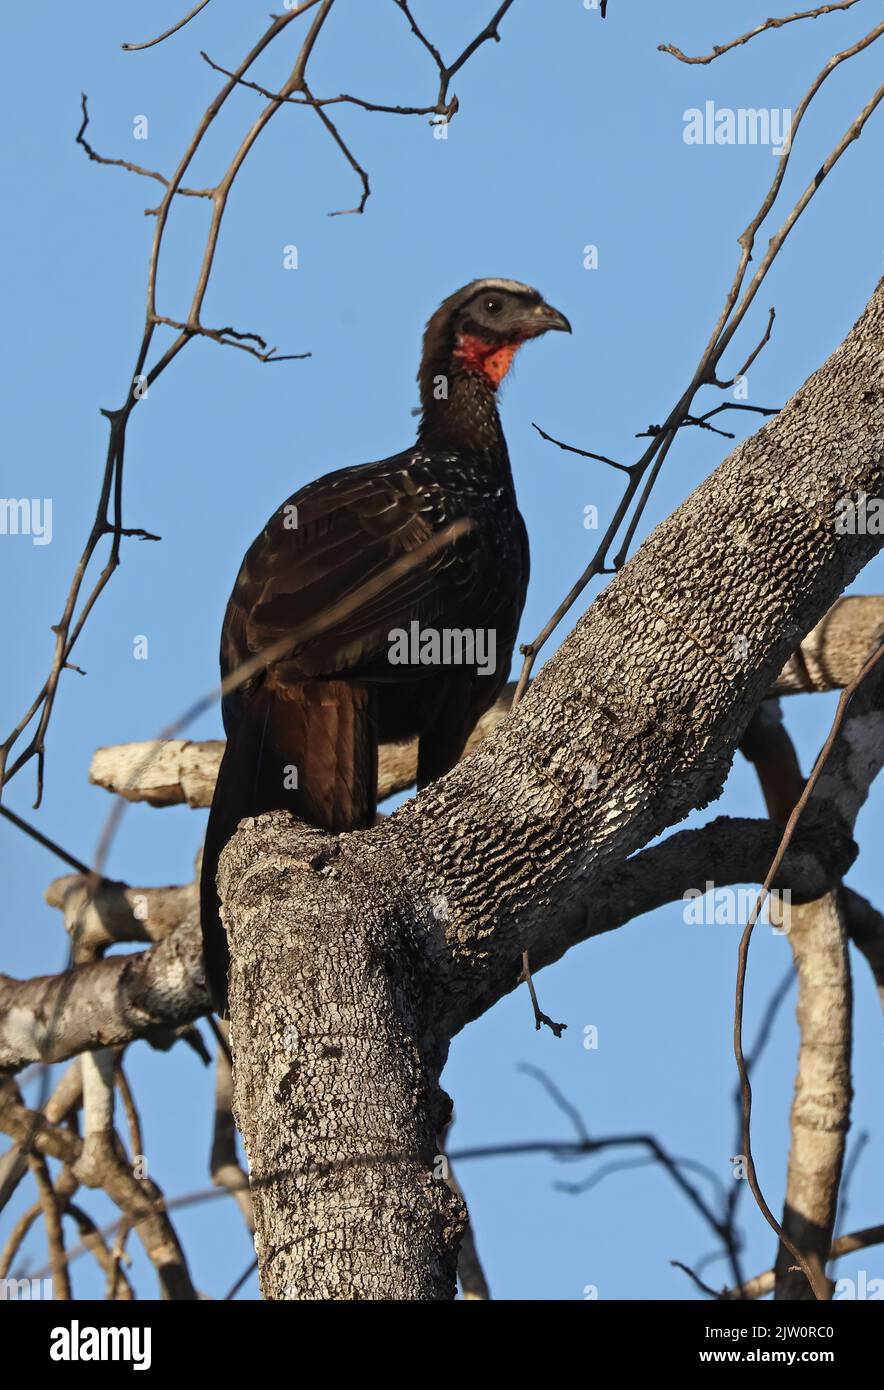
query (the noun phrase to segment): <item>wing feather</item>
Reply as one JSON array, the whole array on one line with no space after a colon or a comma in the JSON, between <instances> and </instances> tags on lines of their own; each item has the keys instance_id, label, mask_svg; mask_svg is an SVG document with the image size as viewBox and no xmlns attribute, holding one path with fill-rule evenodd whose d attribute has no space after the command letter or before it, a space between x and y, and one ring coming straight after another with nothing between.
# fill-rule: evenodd
<instances>
[{"instance_id":1,"label":"wing feather","mask_svg":"<svg viewBox=\"0 0 884 1390\"><path fill-rule=\"evenodd\" d=\"M420 485L408 470L408 454L381 464L343 471L303 488L277 511L247 553L229 603L222 636L222 669L224 674L292 634L292 647L273 666L290 679L337 676L395 679L401 669L387 662L390 629L406 627L414 619L427 626L443 613L451 624L461 611L465 625L481 586L481 541L475 527L463 527L449 544L434 547L431 541L460 520L451 489ZM418 554L425 553L403 572L402 558ZM317 615L322 615L322 630L316 634Z\"/></svg>"}]
</instances>

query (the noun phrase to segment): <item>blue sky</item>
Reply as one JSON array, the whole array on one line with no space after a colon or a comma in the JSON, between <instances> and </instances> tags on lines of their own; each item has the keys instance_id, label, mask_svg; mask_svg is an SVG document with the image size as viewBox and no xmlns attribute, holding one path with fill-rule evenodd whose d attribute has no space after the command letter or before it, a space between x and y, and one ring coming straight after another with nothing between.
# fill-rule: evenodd
<instances>
[{"instance_id":1,"label":"blue sky","mask_svg":"<svg viewBox=\"0 0 884 1390\"><path fill-rule=\"evenodd\" d=\"M596 536L584 529L584 508L596 505L603 525L619 498L619 475L546 445L530 426L627 462L639 452L635 434L664 416L690 377L736 267L737 240L772 179L776 160L767 146L688 146L683 113L694 106L793 108L825 60L881 18L875 3L764 35L707 67L683 65L656 50L661 41L701 53L767 17L770 0L740 6L611 0L606 22L579 0L517 1L501 26L501 43L484 45L452 83L462 108L442 141L425 121L334 108L342 131L372 179L364 217L327 217L358 200L358 182L311 111L280 112L250 155L231 196L203 320L259 332L283 352L312 352L310 360L270 366L204 341L190 345L135 412L126 447L125 523L161 534L160 545L126 541L122 565L91 617L74 659L88 674L65 676L50 731L41 828L83 859L91 857L111 800L86 780L96 746L152 736L213 683L222 610L242 553L270 512L299 485L333 468L386 456L411 442L421 326L442 297L476 275L507 275L538 285L575 328L524 349L501 405L534 564L522 639L535 634L585 563ZM182 6L95 0L87 7L17 8L2 53L4 229L4 495L53 499L52 544L6 535L0 544L3 646L10 653L0 698L4 733L32 698L49 668L51 633L94 510L107 436L99 409L122 402L142 330L148 249L159 185L89 162L75 144L81 90L88 92L95 148L169 173L219 81L198 53L232 67L264 28L267 7L217 0L178 36L144 53L120 51L175 21ZM518 990L454 1041L445 1080L458 1114L451 1147L572 1137L566 1121L520 1063L543 1067L597 1135L645 1131L730 1184L735 1125L730 1037L737 928L686 926L676 904L580 948L538 978L545 1009L570 1025L562 1040L534 1032L527 994ZM461 1166L483 1262L496 1298L579 1299L594 1285L601 1298L694 1298L672 1258L694 1264L715 1242L660 1170L614 1172L582 1196L562 1194L555 1181L593 1174L606 1158L564 1168L550 1158L509 1158ZM877 113L798 223L723 366L735 371L777 309L773 339L749 374L749 402L779 406L844 338L884 268L881 111ZM423 105L435 99L435 70L392 3L339 0L314 54L310 85L317 94L353 93L376 101ZM127 1065L143 1109L149 1170L170 1197L206 1187L213 1079L187 1048L160 1055L136 1044ZM63 931L41 893L63 866L7 825L0 827L4 871L2 970L20 977L57 970L65 957ZM863 960L856 960L856 1134L870 1131L850 1191L849 1229L881 1221L881 1013ZM107 872L136 885L188 881L206 813L133 807L125 817ZM784 214L880 80L877 49L849 62L829 80L800 130L778 207ZM771 1206L781 1206L796 1037L790 998L755 1079L755 1158ZM251 1258L235 1206L217 1201L182 1211L178 1223L199 1287L222 1296ZM159 312L181 318L188 307L208 211L202 200L179 199L161 267ZM728 453L729 441L695 430L674 446L638 536L646 534ZM491 0L415 1L414 11L447 58L458 53L492 11ZM200 187L216 179L261 102L245 90L230 101L190 178ZM785 940L759 928L750 960L747 1036L789 961ZM881 785L862 813L852 885L881 905ZM787 720L808 769L834 712L829 696L787 701ZM763 814L754 776L738 760L722 799L687 824L724 814ZM769 1267L770 1234L745 1193L746 1272ZM256 81L278 87L293 63L297 23L255 68ZM875 1249L840 1263L839 1275L883 1273ZM8 804L29 816L34 780L28 770L11 787ZM142 1296L154 1297L154 1279L133 1241L134 1277ZM75 1267L75 1294L100 1293L98 1276L84 1260ZM884 560L861 574L855 592L884 592ZM216 710L192 727L192 737L220 736ZM31 1196L24 1189L0 1220L0 1237ZM741 437L755 422L733 412L726 425ZM38 1235L25 1248L34 1268L44 1256ZM283 268L285 246L298 246L298 270ZM582 1046L587 1025L600 1030L597 1050ZM584 269L585 246L598 247L598 269ZM148 637L148 660L133 658L136 637ZM133 138L137 117L148 117L148 140ZM713 1283L728 1278L721 1262L706 1269Z\"/></svg>"}]
</instances>

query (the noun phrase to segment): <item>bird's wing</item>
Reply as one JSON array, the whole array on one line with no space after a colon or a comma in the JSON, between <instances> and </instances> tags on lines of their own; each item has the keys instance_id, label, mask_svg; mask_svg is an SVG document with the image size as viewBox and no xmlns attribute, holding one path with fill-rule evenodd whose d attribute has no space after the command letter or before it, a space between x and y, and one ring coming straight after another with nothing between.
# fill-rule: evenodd
<instances>
[{"instance_id":1,"label":"bird's wing","mask_svg":"<svg viewBox=\"0 0 884 1390\"><path fill-rule=\"evenodd\" d=\"M455 514L448 491L419 484L408 468L405 461L345 470L304 488L278 510L247 553L229 603L222 636L222 669L227 674L254 656L274 650L273 667L288 680L345 674L353 678L381 672L392 680L400 669L386 663L392 628L406 628L412 619L429 626L439 614L467 613L481 583L481 549L475 527L466 516Z\"/></svg>"}]
</instances>

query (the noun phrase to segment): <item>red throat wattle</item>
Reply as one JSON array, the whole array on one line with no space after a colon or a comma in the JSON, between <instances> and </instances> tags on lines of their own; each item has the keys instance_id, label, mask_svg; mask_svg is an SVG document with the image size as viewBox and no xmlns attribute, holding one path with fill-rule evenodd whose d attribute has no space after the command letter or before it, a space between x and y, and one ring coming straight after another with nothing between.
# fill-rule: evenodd
<instances>
[{"instance_id":1,"label":"red throat wattle","mask_svg":"<svg viewBox=\"0 0 884 1390\"><path fill-rule=\"evenodd\" d=\"M522 341L518 339L502 344L491 344L477 336L469 334L460 334L453 354L467 367L481 372L495 390L509 369L513 358Z\"/></svg>"}]
</instances>

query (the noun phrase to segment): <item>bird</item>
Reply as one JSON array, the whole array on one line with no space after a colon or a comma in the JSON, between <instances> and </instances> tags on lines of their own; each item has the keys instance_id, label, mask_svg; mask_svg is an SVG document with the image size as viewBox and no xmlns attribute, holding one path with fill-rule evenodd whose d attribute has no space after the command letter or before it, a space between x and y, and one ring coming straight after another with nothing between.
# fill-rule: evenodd
<instances>
[{"instance_id":1,"label":"bird","mask_svg":"<svg viewBox=\"0 0 884 1390\"><path fill-rule=\"evenodd\" d=\"M529 579L529 548L497 405L499 388L520 345L551 330L571 332L571 324L533 288L509 278L475 279L445 299L426 324L419 370L420 424L413 446L382 461L342 468L302 487L276 510L246 553L227 604L221 635L222 716L226 739L202 851L200 906L205 977L214 1008L226 1014L229 956L216 882L219 855L243 818L285 808L308 824L335 834L362 829L376 823L378 746L418 738L417 785L419 790L455 766L478 719L496 700L508 675Z\"/></svg>"}]
</instances>

